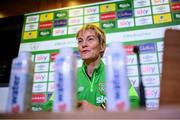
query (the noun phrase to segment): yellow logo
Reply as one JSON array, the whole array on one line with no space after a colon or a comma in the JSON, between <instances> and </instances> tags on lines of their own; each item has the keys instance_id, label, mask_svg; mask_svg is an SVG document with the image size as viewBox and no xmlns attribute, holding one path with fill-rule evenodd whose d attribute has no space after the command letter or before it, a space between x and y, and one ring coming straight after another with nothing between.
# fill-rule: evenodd
<instances>
[{"instance_id":1,"label":"yellow logo","mask_svg":"<svg viewBox=\"0 0 180 120\"><path fill-rule=\"evenodd\" d=\"M23 38L26 39L33 39L37 38L37 31L32 31L30 32L24 32Z\"/></svg>"},{"instance_id":2,"label":"yellow logo","mask_svg":"<svg viewBox=\"0 0 180 120\"><path fill-rule=\"evenodd\" d=\"M171 16L169 13L167 14L155 15L153 16L154 20L155 25L156 24L160 23L171 22L172 20Z\"/></svg>"},{"instance_id":3,"label":"yellow logo","mask_svg":"<svg viewBox=\"0 0 180 120\"><path fill-rule=\"evenodd\" d=\"M53 20L53 15L55 14L51 13L47 13L45 14L41 14L40 17L40 21L48 21Z\"/></svg>"},{"instance_id":4,"label":"yellow logo","mask_svg":"<svg viewBox=\"0 0 180 120\"><path fill-rule=\"evenodd\" d=\"M109 12L117 10L116 9L116 7L114 3L110 3L112 4L101 5L100 8L100 12Z\"/></svg>"}]
</instances>

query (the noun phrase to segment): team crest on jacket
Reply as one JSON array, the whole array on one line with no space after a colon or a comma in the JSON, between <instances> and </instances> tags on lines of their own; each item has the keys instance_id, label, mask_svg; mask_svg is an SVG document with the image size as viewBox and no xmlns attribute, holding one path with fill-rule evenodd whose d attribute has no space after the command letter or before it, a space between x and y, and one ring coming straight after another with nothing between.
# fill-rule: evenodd
<instances>
[{"instance_id":1,"label":"team crest on jacket","mask_svg":"<svg viewBox=\"0 0 180 120\"><path fill-rule=\"evenodd\" d=\"M98 90L100 93L101 94L105 94L105 83L99 83L98 86Z\"/></svg>"}]
</instances>

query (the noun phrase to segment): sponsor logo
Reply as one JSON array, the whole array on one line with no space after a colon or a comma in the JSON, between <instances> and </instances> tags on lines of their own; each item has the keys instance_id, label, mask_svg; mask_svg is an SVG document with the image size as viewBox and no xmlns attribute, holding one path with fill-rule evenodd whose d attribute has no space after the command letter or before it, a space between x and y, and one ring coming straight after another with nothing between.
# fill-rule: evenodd
<instances>
[{"instance_id":1,"label":"sponsor logo","mask_svg":"<svg viewBox=\"0 0 180 120\"><path fill-rule=\"evenodd\" d=\"M43 30L39 31L39 36L42 37L46 37L51 35L51 30L45 29L47 30Z\"/></svg>"},{"instance_id":2,"label":"sponsor logo","mask_svg":"<svg viewBox=\"0 0 180 120\"><path fill-rule=\"evenodd\" d=\"M27 16L26 21L26 23L38 22L39 20L39 15L35 15L33 16Z\"/></svg>"},{"instance_id":3,"label":"sponsor logo","mask_svg":"<svg viewBox=\"0 0 180 120\"><path fill-rule=\"evenodd\" d=\"M141 16L150 15L151 13L151 8L149 7L145 7L147 8L143 8L135 9L135 16Z\"/></svg>"},{"instance_id":4,"label":"sponsor logo","mask_svg":"<svg viewBox=\"0 0 180 120\"><path fill-rule=\"evenodd\" d=\"M24 32L23 39L33 39L37 38L37 31L33 31L29 32Z\"/></svg>"},{"instance_id":5,"label":"sponsor logo","mask_svg":"<svg viewBox=\"0 0 180 120\"><path fill-rule=\"evenodd\" d=\"M171 22L173 20L171 18L171 14L169 12L168 14L155 15L153 16L154 20L154 23L157 24L162 23Z\"/></svg>"},{"instance_id":6,"label":"sponsor logo","mask_svg":"<svg viewBox=\"0 0 180 120\"><path fill-rule=\"evenodd\" d=\"M62 27L60 28L54 28L53 31L53 36L58 36L67 34L67 27Z\"/></svg>"},{"instance_id":7,"label":"sponsor logo","mask_svg":"<svg viewBox=\"0 0 180 120\"><path fill-rule=\"evenodd\" d=\"M50 64L50 71L55 71L55 64L56 63L52 62Z\"/></svg>"},{"instance_id":8,"label":"sponsor logo","mask_svg":"<svg viewBox=\"0 0 180 120\"><path fill-rule=\"evenodd\" d=\"M180 20L180 13L173 13L173 17L175 21L178 20Z\"/></svg>"},{"instance_id":9,"label":"sponsor logo","mask_svg":"<svg viewBox=\"0 0 180 120\"><path fill-rule=\"evenodd\" d=\"M153 63L157 62L157 57L156 53L152 53L150 54L140 54L140 63L142 64L149 63Z\"/></svg>"},{"instance_id":10,"label":"sponsor logo","mask_svg":"<svg viewBox=\"0 0 180 120\"><path fill-rule=\"evenodd\" d=\"M134 2L134 8L142 7L146 6L150 6L150 0L133 0Z\"/></svg>"},{"instance_id":11,"label":"sponsor logo","mask_svg":"<svg viewBox=\"0 0 180 120\"><path fill-rule=\"evenodd\" d=\"M146 25L153 24L152 20L152 16L144 16L146 17L141 17L135 18L136 26Z\"/></svg>"},{"instance_id":12,"label":"sponsor logo","mask_svg":"<svg viewBox=\"0 0 180 120\"><path fill-rule=\"evenodd\" d=\"M55 13L55 19L63 19L68 17L68 12L66 11L59 11Z\"/></svg>"},{"instance_id":13,"label":"sponsor logo","mask_svg":"<svg viewBox=\"0 0 180 120\"><path fill-rule=\"evenodd\" d=\"M72 26L68 28L68 34L76 34L78 31L82 26L83 25L80 25L76 26Z\"/></svg>"},{"instance_id":14,"label":"sponsor logo","mask_svg":"<svg viewBox=\"0 0 180 120\"><path fill-rule=\"evenodd\" d=\"M32 102L35 103L42 103L46 101L46 95L44 94L32 94Z\"/></svg>"},{"instance_id":15,"label":"sponsor logo","mask_svg":"<svg viewBox=\"0 0 180 120\"><path fill-rule=\"evenodd\" d=\"M174 11L180 11L180 3L174 3L176 4L172 4L171 8L173 12Z\"/></svg>"},{"instance_id":16,"label":"sponsor logo","mask_svg":"<svg viewBox=\"0 0 180 120\"><path fill-rule=\"evenodd\" d=\"M157 42L157 50L159 51L163 51L164 46L163 42Z\"/></svg>"},{"instance_id":17,"label":"sponsor logo","mask_svg":"<svg viewBox=\"0 0 180 120\"><path fill-rule=\"evenodd\" d=\"M83 24L83 17L77 17L73 18L69 18L69 25L72 25Z\"/></svg>"},{"instance_id":18,"label":"sponsor logo","mask_svg":"<svg viewBox=\"0 0 180 120\"><path fill-rule=\"evenodd\" d=\"M152 4L152 5L156 5L168 3L168 0L151 0Z\"/></svg>"},{"instance_id":19,"label":"sponsor logo","mask_svg":"<svg viewBox=\"0 0 180 120\"><path fill-rule=\"evenodd\" d=\"M115 21L106 21L108 22L101 23L101 28L105 29L114 28L115 28Z\"/></svg>"},{"instance_id":20,"label":"sponsor logo","mask_svg":"<svg viewBox=\"0 0 180 120\"><path fill-rule=\"evenodd\" d=\"M55 72L49 72L49 81L55 81Z\"/></svg>"},{"instance_id":21,"label":"sponsor logo","mask_svg":"<svg viewBox=\"0 0 180 120\"><path fill-rule=\"evenodd\" d=\"M51 53L50 58L51 61L55 61L55 59L58 54L59 53Z\"/></svg>"},{"instance_id":22,"label":"sponsor logo","mask_svg":"<svg viewBox=\"0 0 180 120\"><path fill-rule=\"evenodd\" d=\"M54 27L61 27L66 26L68 21L65 19L63 20L55 20L54 23Z\"/></svg>"},{"instance_id":23,"label":"sponsor logo","mask_svg":"<svg viewBox=\"0 0 180 120\"><path fill-rule=\"evenodd\" d=\"M146 100L146 107L148 110L152 110L160 108L159 107L159 99L155 100Z\"/></svg>"},{"instance_id":24,"label":"sponsor logo","mask_svg":"<svg viewBox=\"0 0 180 120\"><path fill-rule=\"evenodd\" d=\"M48 71L48 69L49 63L39 63L35 65L35 72L43 72Z\"/></svg>"},{"instance_id":25,"label":"sponsor logo","mask_svg":"<svg viewBox=\"0 0 180 120\"><path fill-rule=\"evenodd\" d=\"M134 46L124 46L124 48L127 54L134 54Z\"/></svg>"},{"instance_id":26,"label":"sponsor logo","mask_svg":"<svg viewBox=\"0 0 180 120\"><path fill-rule=\"evenodd\" d=\"M49 62L49 54L48 53L46 54L36 54L35 58L35 62Z\"/></svg>"},{"instance_id":27,"label":"sponsor logo","mask_svg":"<svg viewBox=\"0 0 180 120\"><path fill-rule=\"evenodd\" d=\"M146 43L148 44L143 44L139 46L139 50L141 53L148 52L156 52L156 47L155 43Z\"/></svg>"},{"instance_id":28,"label":"sponsor logo","mask_svg":"<svg viewBox=\"0 0 180 120\"><path fill-rule=\"evenodd\" d=\"M53 17L54 13L44 13L46 14L41 14L40 17L40 21L49 21L53 20Z\"/></svg>"},{"instance_id":29,"label":"sponsor logo","mask_svg":"<svg viewBox=\"0 0 180 120\"><path fill-rule=\"evenodd\" d=\"M107 102L106 101L106 97L102 96L98 97L96 97L96 103L98 104Z\"/></svg>"},{"instance_id":30,"label":"sponsor logo","mask_svg":"<svg viewBox=\"0 0 180 120\"><path fill-rule=\"evenodd\" d=\"M155 98L159 98L160 94L160 88L158 87L153 87L151 88L145 88L145 93L146 99Z\"/></svg>"},{"instance_id":31,"label":"sponsor logo","mask_svg":"<svg viewBox=\"0 0 180 120\"><path fill-rule=\"evenodd\" d=\"M47 83L34 83L33 86L33 91L34 93L41 92L46 92L47 87Z\"/></svg>"},{"instance_id":32,"label":"sponsor logo","mask_svg":"<svg viewBox=\"0 0 180 120\"><path fill-rule=\"evenodd\" d=\"M99 14L95 14L97 15L93 15L85 16L84 18L84 22L87 23L98 22L99 20Z\"/></svg>"},{"instance_id":33,"label":"sponsor logo","mask_svg":"<svg viewBox=\"0 0 180 120\"><path fill-rule=\"evenodd\" d=\"M180 0L171 0L171 2L180 2Z\"/></svg>"},{"instance_id":34,"label":"sponsor logo","mask_svg":"<svg viewBox=\"0 0 180 120\"><path fill-rule=\"evenodd\" d=\"M40 44L36 42L30 44L30 49L34 51L34 50L38 50L40 48Z\"/></svg>"},{"instance_id":35,"label":"sponsor logo","mask_svg":"<svg viewBox=\"0 0 180 120\"><path fill-rule=\"evenodd\" d=\"M86 15L99 13L99 6L92 6L94 7L90 7L84 8L84 14Z\"/></svg>"},{"instance_id":36,"label":"sponsor logo","mask_svg":"<svg viewBox=\"0 0 180 120\"><path fill-rule=\"evenodd\" d=\"M124 11L118 11L117 15L119 19L120 18L126 18L134 16L133 15L133 14L132 10L128 10Z\"/></svg>"},{"instance_id":37,"label":"sponsor logo","mask_svg":"<svg viewBox=\"0 0 180 120\"><path fill-rule=\"evenodd\" d=\"M118 9L127 9L132 7L131 3L132 2L127 1L123 2L117 3Z\"/></svg>"},{"instance_id":38,"label":"sponsor logo","mask_svg":"<svg viewBox=\"0 0 180 120\"><path fill-rule=\"evenodd\" d=\"M100 17L101 20L111 20L116 18L116 16L115 12L113 12L109 13L101 14Z\"/></svg>"},{"instance_id":39,"label":"sponsor logo","mask_svg":"<svg viewBox=\"0 0 180 120\"><path fill-rule=\"evenodd\" d=\"M156 64L150 64L148 65L141 65L142 76L143 75L147 75L154 74L158 74L158 65Z\"/></svg>"},{"instance_id":40,"label":"sponsor logo","mask_svg":"<svg viewBox=\"0 0 180 120\"><path fill-rule=\"evenodd\" d=\"M31 31L39 29L38 28L38 23L34 23L30 24L26 24L25 27L25 31Z\"/></svg>"},{"instance_id":41,"label":"sponsor logo","mask_svg":"<svg viewBox=\"0 0 180 120\"><path fill-rule=\"evenodd\" d=\"M159 54L158 52L158 56L159 62L162 62L163 53L161 51Z\"/></svg>"},{"instance_id":42,"label":"sponsor logo","mask_svg":"<svg viewBox=\"0 0 180 120\"><path fill-rule=\"evenodd\" d=\"M118 20L118 28L130 27L134 26L134 19L132 18L130 19L128 19Z\"/></svg>"},{"instance_id":43,"label":"sponsor logo","mask_svg":"<svg viewBox=\"0 0 180 120\"><path fill-rule=\"evenodd\" d=\"M159 86L160 84L160 80L158 75L153 75L155 76L143 76L142 79L143 83L145 87L154 86Z\"/></svg>"},{"instance_id":44,"label":"sponsor logo","mask_svg":"<svg viewBox=\"0 0 180 120\"><path fill-rule=\"evenodd\" d=\"M134 66L128 66L127 69L128 76L136 76L140 73L138 73L138 69L136 65L132 65Z\"/></svg>"},{"instance_id":45,"label":"sponsor logo","mask_svg":"<svg viewBox=\"0 0 180 120\"><path fill-rule=\"evenodd\" d=\"M159 14L163 13L170 12L170 10L169 5L162 5L158 6L153 6L152 8L153 10L153 14Z\"/></svg>"},{"instance_id":46,"label":"sponsor logo","mask_svg":"<svg viewBox=\"0 0 180 120\"><path fill-rule=\"evenodd\" d=\"M41 30L42 29L51 28L52 26L52 22L41 22L39 26Z\"/></svg>"},{"instance_id":47,"label":"sponsor logo","mask_svg":"<svg viewBox=\"0 0 180 120\"><path fill-rule=\"evenodd\" d=\"M69 10L69 17L82 16L83 14L83 8L78 8L80 9L73 9Z\"/></svg>"},{"instance_id":48,"label":"sponsor logo","mask_svg":"<svg viewBox=\"0 0 180 120\"><path fill-rule=\"evenodd\" d=\"M116 6L115 3L112 3L110 4L101 5L100 8L100 12L108 12L115 11L116 10Z\"/></svg>"},{"instance_id":49,"label":"sponsor logo","mask_svg":"<svg viewBox=\"0 0 180 120\"><path fill-rule=\"evenodd\" d=\"M47 81L48 73L35 73L34 76L34 82L42 82Z\"/></svg>"},{"instance_id":50,"label":"sponsor logo","mask_svg":"<svg viewBox=\"0 0 180 120\"><path fill-rule=\"evenodd\" d=\"M52 83L48 83L48 92L54 92L55 90L55 83L54 82Z\"/></svg>"},{"instance_id":51,"label":"sponsor logo","mask_svg":"<svg viewBox=\"0 0 180 120\"><path fill-rule=\"evenodd\" d=\"M126 61L127 65L132 65L137 64L137 56L135 55L128 55Z\"/></svg>"},{"instance_id":52,"label":"sponsor logo","mask_svg":"<svg viewBox=\"0 0 180 120\"><path fill-rule=\"evenodd\" d=\"M139 78L137 77L128 77L128 78L133 86L135 87L139 87Z\"/></svg>"}]
</instances>

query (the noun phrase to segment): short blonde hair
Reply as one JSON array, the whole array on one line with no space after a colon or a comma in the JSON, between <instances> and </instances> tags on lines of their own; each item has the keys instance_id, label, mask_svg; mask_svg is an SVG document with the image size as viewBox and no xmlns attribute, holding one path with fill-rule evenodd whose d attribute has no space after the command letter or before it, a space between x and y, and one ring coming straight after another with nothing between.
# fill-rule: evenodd
<instances>
[{"instance_id":1,"label":"short blonde hair","mask_svg":"<svg viewBox=\"0 0 180 120\"><path fill-rule=\"evenodd\" d=\"M101 53L101 57L103 57L105 51L106 45L106 39L105 32L101 29L95 25L91 24L88 24L84 26L77 32L76 37L77 40L78 38L80 34L80 33L84 33L85 31L90 30L94 31L95 35L96 35L100 42L100 43L104 49L105 50Z\"/></svg>"}]
</instances>

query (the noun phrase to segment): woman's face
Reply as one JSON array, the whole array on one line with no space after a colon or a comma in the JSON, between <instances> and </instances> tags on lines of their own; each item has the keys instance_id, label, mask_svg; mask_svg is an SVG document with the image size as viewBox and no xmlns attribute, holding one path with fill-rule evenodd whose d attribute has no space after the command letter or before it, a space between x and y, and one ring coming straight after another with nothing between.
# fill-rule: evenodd
<instances>
[{"instance_id":1,"label":"woman's face","mask_svg":"<svg viewBox=\"0 0 180 120\"><path fill-rule=\"evenodd\" d=\"M86 30L85 32L81 32L78 37L77 40L78 38L78 47L80 52L81 58L85 61L93 61L97 59L97 58L101 56L101 54L100 54L103 50L103 48L100 43L100 41L99 41L97 36L95 35L94 31L90 30Z\"/></svg>"}]
</instances>

